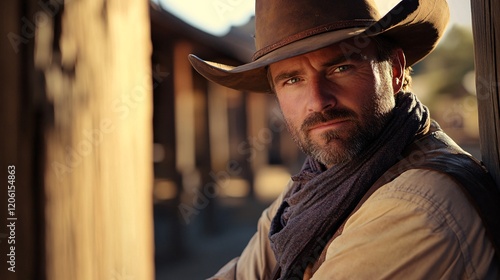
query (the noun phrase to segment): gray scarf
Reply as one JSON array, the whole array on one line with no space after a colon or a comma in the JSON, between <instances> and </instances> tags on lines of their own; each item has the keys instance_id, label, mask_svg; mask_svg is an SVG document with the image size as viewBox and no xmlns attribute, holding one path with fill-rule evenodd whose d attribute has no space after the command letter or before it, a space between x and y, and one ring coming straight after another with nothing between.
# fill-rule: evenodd
<instances>
[{"instance_id":1,"label":"gray scarf","mask_svg":"<svg viewBox=\"0 0 500 280\"><path fill-rule=\"evenodd\" d=\"M393 115L379 136L373 143L358 156L349 162L337 165L325 170L322 165L311 158L307 158L300 173L291 179L296 183L287 194L272 221L269 236L272 248L275 254L281 273L280 279L302 279L305 268L316 260L319 256L331 237L352 211L366 192L378 178L401 158L401 154L407 145L411 143L417 135L423 133L429 128L430 120L428 110L413 94L400 92L396 97L396 105Z\"/></svg>"}]
</instances>

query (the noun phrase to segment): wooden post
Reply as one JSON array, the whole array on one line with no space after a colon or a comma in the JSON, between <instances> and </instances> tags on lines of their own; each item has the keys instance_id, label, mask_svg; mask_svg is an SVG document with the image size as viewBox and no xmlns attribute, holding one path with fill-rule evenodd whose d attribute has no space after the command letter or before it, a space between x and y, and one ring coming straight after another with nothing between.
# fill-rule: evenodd
<instances>
[{"instance_id":1,"label":"wooden post","mask_svg":"<svg viewBox=\"0 0 500 280\"><path fill-rule=\"evenodd\" d=\"M214 234L218 229L218 222L216 218L217 191L216 187L215 174L211 164L212 158L209 126L210 128L209 117L208 94L208 81L191 68L188 75L192 76L193 84L193 89L195 108L195 156L196 168L200 175L200 181L199 190L201 195L205 196L208 201L206 208L200 211L203 218L203 229L205 234Z\"/></svg>"},{"instance_id":2,"label":"wooden post","mask_svg":"<svg viewBox=\"0 0 500 280\"><path fill-rule=\"evenodd\" d=\"M44 264L42 255L43 247L43 207L43 193L40 172L40 167L45 153L37 149L43 145L43 138L39 133L41 107L39 102L40 90L40 75L34 71L33 60L34 39L36 18L35 19L36 0L7 0L0 2L0 33L3 38L0 42L0 84L2 88L0 95L0 176L2 182L0 192L0 219L1 223L0 234L0 279L10 280L33 279L43 279ZM6 227L13 222L13 226Z\"/></svg>"},{"instance_id":3,"label":"wooden post","mask_svg":"<svg viewBox=\"0 0 500 280\"><path fill-rule=\"evenodd\" d=\"M164 151L164 155L162 159L155 162L154 166L155 180L157 180L169 182L169 197L163 197L164 201L157 201L154 206L155 222L158 225L155 237L156 246L155 251L156 262L161 263L167 260L181 257L185 252L183 241L182 223L178 215L178 210L177 206L181 203L182 189L182 176L177 170L177 151L175 105L174 77L178 74L173 69L174 54L172 44L161 44L157 41L153 42L155 48L153 54L153 68L157 73L158 78L155 79L153 120L154 128L154 143L160 145ZM158 190L158 185L156 182L155 190L156 194Z\"/></svg>"},{"instance_id":4,"label":"wooden post","mask_svg":"<svg viewBox=\"0 0 500 280\"><path fill-rule=\"evenodd\" d=\"M51 14L46 11L42 13L36 36L35 65L44 72L47 108L51 109L44 128L45 148L45 169L43 181L45 186L45 243L46 279L56 280L79 279L153 279L152 188L152 87L150 27L148 9L149 2L144 0L82 0L78 1L65 1L64 8L58 0L58 10Z\"/></svg>"},{"instance_id":5,"label":"wooden post","mask_svg":"<svg viewBox=\"0 0 500 280\"><path fill-rule=\"evenodd\" d=\"M497 47L500 45L500 18L494 15L494 11L500 11L500 2L496 0L472 0L472 23L474 39L476 78L476 87L478 103L480 140L482 160L492 174L498 186L500 186L500 93L499 89L500 83L500 48Z\"/></svg>"}]
</instances>

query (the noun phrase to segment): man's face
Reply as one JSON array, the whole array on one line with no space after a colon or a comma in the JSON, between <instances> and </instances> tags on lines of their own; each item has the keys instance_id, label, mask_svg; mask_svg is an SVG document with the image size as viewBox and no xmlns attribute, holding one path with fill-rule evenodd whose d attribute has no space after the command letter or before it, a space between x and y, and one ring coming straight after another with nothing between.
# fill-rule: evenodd
<instances>
[{"instance_id":1,"label":"man's face","mask_svg":"<svg viewBox=\"0 0 500 280\"><path fill-rule=\"evenodd\" d=\"M302 55L284 60L270 65L270 73L276 94L288 128L294 140L304 152L329 167L339 163L348 161L358 154L380 133L395 105L394 95L400 90L399 81L401 80L404 67L404 56L401 50L395 51L391 58L392 62L378 62L376 47L372 44L360 52L346 56L340 44L335 44L328 47Z\"/></svg>"}]
</instances>

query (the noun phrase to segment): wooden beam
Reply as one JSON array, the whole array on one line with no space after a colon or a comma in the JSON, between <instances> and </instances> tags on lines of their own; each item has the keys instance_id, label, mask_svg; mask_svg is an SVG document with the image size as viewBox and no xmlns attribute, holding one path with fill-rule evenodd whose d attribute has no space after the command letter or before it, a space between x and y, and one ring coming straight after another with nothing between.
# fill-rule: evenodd
<instances>
[{"instance_id":1,"label":"wooden beam","mask_svg":"<svg viewBox=\"0 0 500 280\"><path fill-rule=\"evenodd\" d=\"M35 65L43 71L46 83L46 106L50 111L44 129L45 149L46 153L44 178L45 192L45 241L46 279L60 280L75 279L154 279L152 215L152 86L149 2L142 0L82 0L65 2L64 7L60 6L58 13L46 14L37 30Z\"/></svg>"},{"instance_id":2,"label":"wooden beam","mask_svg":"<svg viewBox=\"0 0 500 280\"><path fill-rule=\"evenodd\" d=\"M494 15L494 11L500 11L500 2L496 0L471 0L472 23L474 39L476 78L476 87L478 104L480 140L482 160L492 174L498 186L500 186L500 93L499 89L500 83L500 45L500 17Z\"/></svg>"}]
</instances>

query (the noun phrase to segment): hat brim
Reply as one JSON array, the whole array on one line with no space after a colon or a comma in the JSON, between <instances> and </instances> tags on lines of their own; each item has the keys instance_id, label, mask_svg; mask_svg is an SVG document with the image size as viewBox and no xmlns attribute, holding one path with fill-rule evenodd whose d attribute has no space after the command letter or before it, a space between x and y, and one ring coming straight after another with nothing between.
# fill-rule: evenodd
<instances>
[{"instance_id":1,"label":"hat brim","mask_svg":"<svg viewBox=\"0 0 500 280\"><path fill-rule=\"evenodd\" d=\"M245 91L271 93L272 91L267 79L267 65L289 58L323 48L335 43L358 36L383 36L394 42L398 46L402 48L406 56L407 66L411 66L425 57L435 48L447 24L449 16L448 7L445 0L427 1L426 5L422 5L423 0L417 1L402 1L378 21L367 27L358 27L338 30L322 33L293 42L269 53L249 63L236 67L203 60L192 54L188 58L192 65L202 76L214 82L236 90Z\"/></svg>"}]
</instances>

